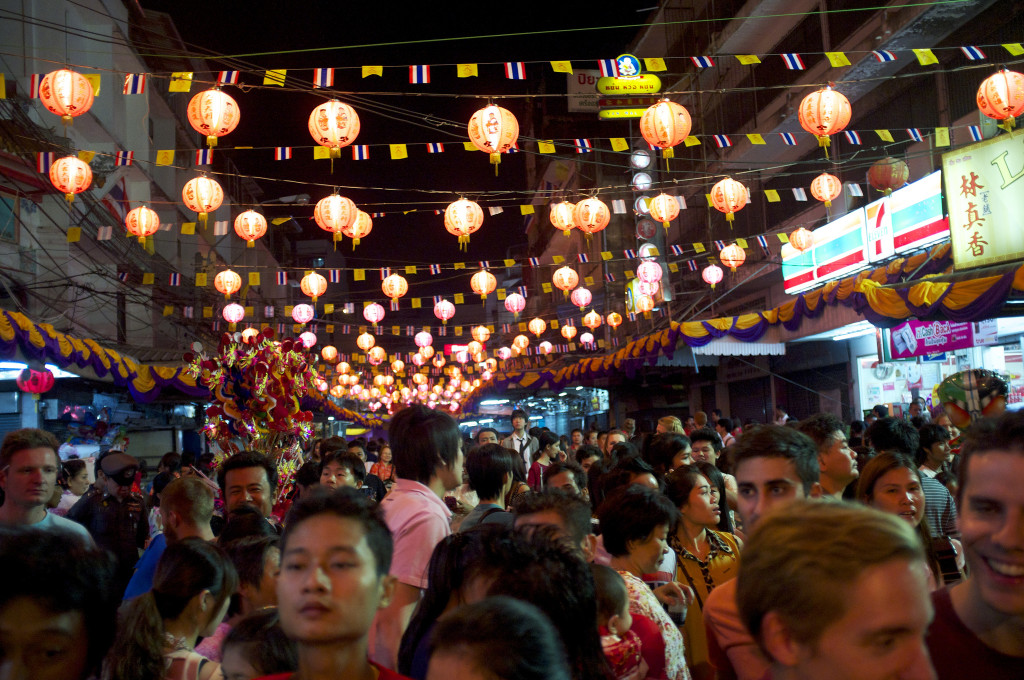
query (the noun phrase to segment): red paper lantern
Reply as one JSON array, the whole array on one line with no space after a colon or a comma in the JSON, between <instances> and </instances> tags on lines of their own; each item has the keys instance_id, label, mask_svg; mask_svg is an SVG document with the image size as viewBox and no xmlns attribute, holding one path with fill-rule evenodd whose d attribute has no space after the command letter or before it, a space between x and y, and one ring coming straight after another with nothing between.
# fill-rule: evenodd
<instances>
[{"instance_id":1,"label":"red paper lantern","mask_svg":"<svg viewBox=\"0 0 1024 680\"><path fill-rule=\"evenodd\" d=\"M566 237L570 236L571 230L575 226L574 217L575 204L564 200L551 205L550 214L550 221L554 227L561 230Z\"/></svg>"},{"instance_id":2,"label":"red paper lantern","mask_svg":"<svg viewBox=\"0 0 1024 680\"><path fill-rule=\"evenodd\" d=\"M321 353L322 358L329 363L333 363L337 359L338 355L338 351L336 347L332 345L327 345L322 348Z\"/></svg>"},{"instance_id":3,"label":"red paper lantern","mask_svg":"<svg viewBox=\"0 0 1024 680\"><path fill-rule=\"evenodd\" d=\"M444 324L455 315L455 307L451 302L445 299L442 299L434 305L434 315Z\"/></svg>"},{"instance_id":4,"label":"red paper lantern","mask_svg":"<svg viewBox=\"0 0 1024 680\"><path fill-rule=\"evenodd\" d=\"M215 277L214 282L215 289L219 292L224 294L226 299L232 294L241 289L241 277L232 270L228 269L218 273Z\"/></svg>"},{"instance_id":5,"label":"red paper lantern","mask_svg":"<svg viewBox=\"0 0 1024 680\"><path fill-rule=\"evenodd\" d=\"M197 132L206 136L208 146L213 147L217 145L217 139L232 132L238 124L240 117L240 111L235 100L231 97L217 88L213 88L196 94L191 100L187 108L187 116L190 123Z\"/></svg>"},{"instance_id":6,"label":"red paper lantern","mask_svg":"<svg viewBox=\"0 0 1024 680\"><path fill-rule=\"evenodd\" d=\"M368 235L372 229L372 219L369 214L361 210L357 210L355 217L351 224L342 228L342 233L353 241L353 249L360 243L361 239Z\"/></svg>"},{"instance_id":7,"label":"red paper lantern","mask_svg":"<svg viewBox=\"0 0 1024 680\"><path fill-rule=\"evenodd\" d=\"M1024 112L1024 75L1004 68L983 81L977 93L977 102L979 110L988 117L996 120L1005 121L1006 129L1011 129L1014 125L1014 118Z\"/></svg>"},{"instance_id":8,"label":"red paper lantern","mask_svg":"<svg viewBox=\"0 0 1024 680\"><path fill-rule=\"evenodd\" d=\"M316 143L330 149L330 158L340 158L340 149L352 143L356 138L360 130L360 121L358 115L352 107L337 100L331 100L316 107L312 112L308 121L308 130Z\"/></svg>"},{"instance_id":9,"label":"red paper lantern","mask_svg":"<svg viewBox=\"0 0 1024 680\"><path fill-rule=\"evenodd\" d=\"M405 368L405 363L402 361L397 359L391 363L391 367L393 372L397 374L403 372Z\"/></svg>"},{"instance_id":10,"label":"red paper lantern","mask_svg":"<svg viewBox=\"0 0 1024 680\"><path fill-rule=\"evenodd\" d=\"M512 352L510 348L506 347L502 347L498 349L497 354L498 358L503 361L507 360L512 357Z\"/></svg>"},{"instance_id":11,"label":"red paper lantern","mask_svg":"<svg viewBox=\"0 0 1024 680\"><path fill-rule=\"evenodd\" d=\"M488 328L482 325L478 325L472 329L471 334L474 339L475 340L480 343L485 343L489 339L491 334Z\"/></svg>"},{"instance_id":12,"label":"red paper lantern","mask_svg":"<svg viewBox=\"0 0 1024 680\"><path fill-rule=\"evenodd\" d=\"M553 350L553 346L551 342L547 341L542 341L538 346L538 350L541 354L545 355L549 355Z\"/></svg>"},{"instance_id":13,"label":"red paper lantern","mask_svg":"<svg viewBox=\"0 0 1024 680\"><path fill-rule=\"evenodd\" d=\"M384 279L381 286L385 296L393 300L397 300L403 296L408 292L408 282L404 277L398 274L391 274Z\"/></svg>"},{"instance_id":14,"label":"red paper lantern","mask_svg":"<svg viewBox=\"0 0 1024 680\"><path fill-rule=\"evenodd\" d=\"M299 339L302 344L306 349L310 349L316 344L317 340L317 336L313 333L309 331L305 331L299 335Z\"/></svg>"},{"instance_id":15,"label":"red paper lantern","mask_svg":"<svg viewBox=\"0 0 1024 680\"><path fill-rule=\"evenodd\" d=\"M748 193L744 185L734 179L727 177L714 185L711 192L712 203L715 208L725 214L728 222L733 222L734 214L747 205Z\"/></svg>"},{"instance_id":16,"label":"red paper lantern","mask_svg":"<svg viewBox=\"0 0 1024 680\"><path fill-rule=\"evenodd\" d=\"M45 368L38 370L30 368L25 368L19 374L16 380L18 387L24 392L32 394L33 398L37 400L40 394L47 392L54 386L55 379L51 371Z\"/></svg>"},{"instance_id":17,"label":"red paper lantern","mask_svg":"<svg viewBox=\"0 0 1024 680\"><path fill-rule=\"evenodd\" d=\"M231 303L226 305L222 311L222 315L225 320L229 322L231 331L235 330L235 325L245 317L245 310L242 305L235 303Z\"/></svg>"},{"instance_id":18,"label":"red paper lantern","mask_svg":"<svg viewBox=\"0 0 1024 680\"><path fill-rule=\"evenodd\" d=\"M496 277L487 270L482 270L472 275L470 285L472 290L479 295L482 299L486 299L487 295L496 289Z\"/></svg>"},{"instance_id":19,"label":"red paper lantern","mask_svg":"<svg viewBox=\"0 0 1024 680\"><path fill-rule=\"evenodd\" d=\"M800 252L804 252L811 248L813 241L813 235L811 231L801 227L790 234L788 238L790 245Z\"/></svg>"},{"instance_id":20,"label":"red paper lantern","mask_svg":"<svg viewBox=\"0 0 1024 680\"><path fill-rule=\"evenodd\" d=\"M663 273L660 265L655 262L647 260L643 262L637 267L636 274L637 278L642 282L652 284L657 284L662 279Z\"/></svg>"},{"instance_id":21,"label":"red paper lantern","mask_svg":"<svg viewBox=\"0 0 1024 680\"><path fill-rule=\"evenodd\" d=\"M816 136L819 142L819 146L828 147L830 142L830 136L844 130L850 121L852 112L849 100L842 94L827 87L807 95L801 102L798 112L799 121L804 130Z\"/></svg>"},{"instance_id":22,"label":"red paper lantern","mask_svg":"<svg viewBox=\"0 0 1024 680\"><path fill-rule=\"evenodd\" d=\"M363 314L365 320L374 325L378 325L385 315L385 309L379 304L374 302L364 307Z\"/></svg>"},{"instance_id":23,"label":"red paper lantern","mask_svg":"<svg viewBox=\"0 0 1024 680\"><path fill-rule=\"evenodd\" d=\"M582 200L575 205L573 217L575 226L588 235L599 232L607 227L610 221L610 211L608 205L596 197Z\"/></svg>"},{"instance_id":24,"label":"red paper lantern","mask_svg":"<svg viewBox=\"0 0 1024 680\"><path fill-rule=\"evenodd\" d=\"M295 322L299 324L306 324L314 318L315 314L314 308L308 304L297 304L292 309L292 317Z\"/></svg>"},{"instance_id":25,"label":"red paper lantern","mask_svg":"<svg viewBox=\"0 0 1024 680\"><path fill-rule=\"evenodd\" d=\"M54 187L63 193L68 202L72 202L75 195L88 189L92 181L92 172L89 165L75 156L69 156L56 160L51 166L49 172L49 178Z\"/></svg>"},{"instance_id":26,"label":"red paper lantern","mask_svg":"<svg viewBox=\"0 0 1024 680\"><path fill-rule=\"evenodd\" d=\"M563 291L564 295L568 298L569 291L577 286L579 282L579 276L573 269L567 266L563 266L554 272L552 279L554 286Z\"/></svg>"},{"instance_id":27,"label":"red paper lantern","mask_svg":"<svg viewBox=\"0 0 1024 680\"><path fill-rule=\"evenodd\" d=\"M145 206L141 206L130 211L126 217L126 225L128 232L137 237L140 243L144 245L146 238L156 233L159 229L160 223L158 214L154 211Z\"/></svg>"},{"instance_id":28,"label":"red paper lantern","mask_svg":"<svg viewBox=\"0 0 1024 680\"><path fill-rule=\"evenodd\" d=\"M39 99L47 110L61 117L65 125L72 124L72 118L86 113L91 107L94 97L94 91L92 85L87 78L79 73L65 69L61 69L46 74L42 79L39 85Z\"/></svg>"},{"instance_id":29,"label":"red paper lantern","mask_svg":"<svg viewBox=\"0 0 1024 680\"><path fill-rule=\"evenodd\" d=\"M584 315L582 322L583 325L591 330L598 328L602 323L602 316L593 310Z\"/></svg>"},{"instance_id":30,"label":"red paper lantern","mask_svg":"<svg viewBox=\"0 0 1024 680\"><path fill-rule=\"evenodd\" d=\"M714 289L716 284L722 280L724 273L722 269L716 265L712 264L704 268L702 272L702 279L711 286L712 290Z\"/></svg>"},{"instance_id":31,"label":"red paper lantern","mask_svg":"<svg viewBox=\"0 0 1024 680\"><path fill-rule=\"evenodd\" d=\"M387 356L386 350L379 346L371 348L367 356L368 362L372 365L378 365L382 363L386 360Z\"/></svg>"},{"instance_id":32,"label":"red paper lantern","mask_svg":"<svg viewBox=\"0 0 1024 680\"><path fill-rule=\"evenodd\" d=\"M607 315L606 320L607 324L614 329L622 324L623 320L622 316L616 312L612 312Z\"/></svg>"},{"instance_id":33,"label":"red paper lantern","mask_svg":"<svg viewBox=\"0 0 1024 680\"><path fill-rule=\"evenodd\" d=\"M543 319L539 318L533 318L528 325L528 330L536 336L539 337L545 332L547 325Z\"/></svg>"},{"instance_id":34,"label":"red paper lantern","mask_svg":"<svg viewBox=\"0 0 1024 680\"><path fill-rule=\"evenodd\" d=\"M667 230L670 222L678 217L680 211L679 204L676 198L664 193L662 193L649 200L649 207L651 218L662 223Z\"/></svg>"},{"instance_id":35,"label":"red paper lantern","mask_svg":"<svg viewBox=\"0 0 1024 680\"><path fill-rule=\"evenodd\" d=\"M876 190L888 195L894 190L903 186L908 182L910 174L909 167L903 160L889 157L876 161L869 169L867 175L869 184Z\"/></svg>"},{"instance_id":36,"label":"red paper lantern","mask_svg":"<svg viewBox=\"0 0 1024 680\"><path fill-rule=\"evenodd\" d=\"M358 336L356 342L357 346L364 351L369 351L376 344L374 336L372 334L364 332Z\"/></svg>"},{"instance_id":37,"label":"red paper lantern","mask_svg":"<svg viewBox=\"0 0 1024 680\"><path fill-rule=\"evenodd\" d=\"M317 225L323 230L333 234L333 241L337 242L341 240L344 230L352 225L355 220L358 210L354 202L347 198L339 195L333 194L318 201L314 209L314 219Z\"/></svg>"},{"instance_id":38,"label":"red paper lantern","mask_svg":"<svg viewBox=\"0 0 1024 680\"><path fill-rule=\"evenodd\" d=\"M514 317L518 319L518 315L525 307L526 302L524 297L517 293L513 293L506 296L505 307L508 312L513 313Z\"/></svg>"},{"instance_id":39,"label":"red paper lantern","mask_svg":"<svg viewBox=\"0 0 1024 680\"><path fill-rule=\"evenodd\" d=\"M519 132L519 127L516 117L508 110L495 105L489 105L473 113L468 125L468 137L475 147L484 152L490 154L490 162L496 165L500 163L500 154L508 152L516 143Z\"/></svg>"},{"instance_id":40,"label":"red paper lantern","mask_svg":"<svg viewBox=\"0 0 1024 680\"><path fill-rule=\"evenodd\" d=\"M204 176L190 179L184 186L182 192L182 200L189 209L197 213L200 225L205 228L207 222L208 214L217 210L222 205L224 194L221 186L217 181Z\"/></svg>"},{"instance_id":41,"label":"red paper lantern","mask_svg":"<svg viewBox=\"0 0 1024 680\"><path fill-rule=\"evenodd\" d=\"M426 359L429 359L434 356L435 352L434 348L430 345L421 347L417 353Z\"/></svg>"},{"instance_id":42,"label":"red paper lantern","mask_svg":"<svg viewBox=\"0 0 1024 680\"><path fill-rule=\"evenodd\" d=\"M234 230L239 237L247 241L247 247L250 248L254 247L254 242L265 234L267 230L267 223L265 218L260 214L252 210L248 210L238 215L234 222Z\"/></svg>"},{"instance_id":43,"label":"red paper lantern","mask_svg":"<svg viewBox=\"0 0 1024 680\"><path fill-rule=\"evenodd\" d=\"M529 345L529 340L527 336L520 334L515 337L512 344L517 349L521 352L526 349Z\"/></svg>"},{"instance_id":44,"label":"red paper lantern","mask_svg":"<svg viewBox=\"0 0 1024 680\"><path fill-rule=\"evenodd\" d=\"M636 313L642 313L647 314L652 311L655 305L653 298L651 296L641 294L636 296L634 303L634 306Z\"/></svg>"},{"instance_id":45,"label":"red paper lantern","mask_svg":"<svg viewBox=\"0 0 1024 680\"><path fill-rule=\"evenodd\" d=\"M469 236L482 226L483 218L483 211L477 203L466 199L459 199L448 206L444 213L444 225L447 231L453 235L457 236L460 249L466 249L469 242Z\"/></svg>"},{"instance_id":46,"label":"red paper lantern","mask_svg":"<svg viewBox=\"0 0 1024 680\"><path fill-rule=\"evenodd\" d=\"M594 337L592 333L588 332L584 332L580 337L580 342L585 345L592 345L594 342Z\"/></svg>"},{"instance_id":47,"label":"red paper lantern","mask_svg":"<svg viewBox=\"0 0 1024 680\"><path fill-rule=\"evenodd\" d=\"M642 116L640 122L640 130L643 137L649 144L663 149L673 147L684 141L689 134L692 124L691 118L687 110L679 104L665 99L649 107Z\"/></svg>"},{"instance_id":48,"label":"red paper lantern","mask_svg":"<svg viewBox=\"0 0 1024 680\"><path fill-rule=\"evenodd\" d=\"M300 284L300 289L303 293L311 298L313 303L317 302L318 297L323 295L326 291L327 287L327 280L322 276L315 272L310 272L301 279Z\"/></svg>"},{"instance_id":49,"label":"red paper lantern","mask_svg":"<svg viewBox=\"0 0 1024 680\"><path fill-rule=\"evenodd\" d=\"M831 207L831 202L840 196L842 192L842 182L835 176L828 173L823 173L813 179L810 187L812 196L818 200L824 203L826 207Z\"/></svg>"},{"instance_id":50,"label":"red paper lantern","mask_svg":"<svg viewBox=\"0 0 1024 680\"><path fill-rule=\"evenodd\" d=\"M420 348L428 347L432 345L432 336L429 332L421 331L415 335L414 340L415 344Z\"/></svg>"},{"instance_id":51,"label":"red paper lantern","mask_svg":"<svg viewBox=\"0 0 1024 680\"><path fill-rule=\"evenodd\" d=\"M572 291L570 298L571 302L582 310L592 302L592 294L586 287L579 287Z\"/></svg>"},{"instance_id":52,"label":"red paper lantern","mask_svg":"<svg viewBox=\"0 0 1024 680\"><path fill-rule=\"evenodd\" d=\"M720 251L719 257L722 263L730 267L731 272L735 272L737 267L741 266L745 262L746 256L745 251L736 244L731 244Z\"/></svg>"},{"instance_id":53,"label":"red paper lantern","mask_svg":"<svg viewBox=\"0 0 1024 680\"><path fill-rule=\"evenodd\" d=\"M569 325L565 325L561 327L560 334L566 339L571 341L577 333L575 326Z\"/></svg>"}]
</instances>

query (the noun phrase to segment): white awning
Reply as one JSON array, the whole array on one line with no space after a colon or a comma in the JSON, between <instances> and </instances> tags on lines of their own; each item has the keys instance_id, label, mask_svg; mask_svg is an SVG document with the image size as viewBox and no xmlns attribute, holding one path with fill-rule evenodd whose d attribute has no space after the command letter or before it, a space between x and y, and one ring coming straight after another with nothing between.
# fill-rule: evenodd
<instances>
[{"instance_id":1,"label":"white awning","mask_svg":"<svg viewBox=\"0 0 1024 680\"><path fill-rule=\"evenodd\" d=\"M701 347L692 347L692 351L696 355L725 356L781 356L785 355L785 343L745 342L730 338L716 339Z\"/></svg>"}]
</instances>

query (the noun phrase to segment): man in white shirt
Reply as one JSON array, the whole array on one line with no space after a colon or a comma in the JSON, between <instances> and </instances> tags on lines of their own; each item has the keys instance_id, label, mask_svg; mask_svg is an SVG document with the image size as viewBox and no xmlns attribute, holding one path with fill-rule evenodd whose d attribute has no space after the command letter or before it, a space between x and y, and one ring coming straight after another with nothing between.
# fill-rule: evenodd
<instances>
[{"instance_id":1,"label":"man in white shirt","mask_svg":"<svg viewBox=\"0 0 1024 680\"><path fill-rule=\"evenodd\" d=\"M510 418L513 430L511 435L502 440L501 445L519 453L523 459L527 470L533 462L532 454L539 450L539 441L526 432L526 427L528 420L528 414L523 409L514 409Z\"/></svg>"}]
</instances>

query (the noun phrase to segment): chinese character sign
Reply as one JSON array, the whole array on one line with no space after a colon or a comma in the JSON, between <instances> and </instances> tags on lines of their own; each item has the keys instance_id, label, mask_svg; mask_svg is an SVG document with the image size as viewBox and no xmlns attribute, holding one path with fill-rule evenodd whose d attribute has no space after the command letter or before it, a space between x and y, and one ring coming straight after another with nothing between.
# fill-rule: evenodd
<instances>
[{"instance_id":1,"label":"chinese character sign","mask_svg":"<svg viewBox=\"0 0 1024 680\"><path fill-rule=\"evenodd\" d=\"M1024 259L1024 136L1004 135L942 155L953 256L956 270L961 270L1015 260Z\"/></svg>"}]
</instances>

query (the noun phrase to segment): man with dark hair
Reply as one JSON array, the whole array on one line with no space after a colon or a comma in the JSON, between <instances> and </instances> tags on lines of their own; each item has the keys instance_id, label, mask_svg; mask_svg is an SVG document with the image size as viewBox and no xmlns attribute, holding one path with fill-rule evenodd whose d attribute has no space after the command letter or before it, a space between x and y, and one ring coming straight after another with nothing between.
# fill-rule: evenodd
<instances>
[{"instance_id":1,"label":"man with dark hair","mask_svg":"<svg viewBox=\"0 0 1024 680\"><path fill-rule=\"evenodd\" d=\"M611 452L617 444L630 442L631 440L626 431L619 429L613 429L609 431L605 440L605 447L602 452L606 460L611 460Z\"/></svg>"},{"instance_id":2,"label":"man with dark hair","mask_svg":"<svg viewBox=\"0 0 1024 680\"><path fill-rule=\"evenodd\" d=\"M998 418L975 422L967 432L961 450L959 499L961 511L959 522L969 573L966 579L948 589L936 590L931 597L937 613L929 631L927 643L940 680L955 678L1019 678L1024 667L1024 412L1010 412Z\"/></svg>"},{"instance_id":3,"label":"man with dark hair","mask_svg":"<svg viewBox=\"0 0 1024 680\"><path fill-rule=\"evenodd\" d=\"M723 444L723 448L731 446L735 443L735 438L732 434L733 424L732 420L727 418L721 418L716 421L715 426L716 433L720 436Z\"/></svg>"},{"instance_id":4,"label":"man with dark hair","mask_svg":"<svg viewBox=\"0 0 1024 680\"><path fill-rule=\"evenodd\" d=\"M582 492L587 489L587 473L577 463L569 461L551 463L544 476L543 485L545 489L557 489L573 495L582 496Z\"/></svg>"},{"instance_id":5,"label":"man with dark hair","mask_svg":"<svg viewBox=\"0 0 1024 680\"><path fill-rule=\"evenodd\" d=\"M717 431L707 427L701 427L690 433L691 447L691 456L694 461L704 461L717 466L717 462L720 457L723 446L723 442ZM736 509L737 499L737 487L735 475L723 472L726 490L726 501L729 508Z\"/></svg>"},{"instance_id":6,"label":"man with dark hair","mask_svg":"<svg viewBox=\"0 0 1024 680\"><path fill-rule=\"evenodd\" d=\"M570 456L574 454L577 449L584 444L584 432L579 428L573 428L570 433L570 440L567 452Z\"/></svg>"},{"instance_id":7,"label":"man with dark hair","mask_svg":"<svg viewBox=\"0 0 1024 680\"><path fill-rule=\"evenodd\" d=\"M528 471L533 462L532 455L540 449L539 441L536 436L526 431L526 427L528 423L528 415L524 409L516 409L511 412L510 420L513 430L512 434L501 441L501 445L516 452L523 458L525 467Z\"/></svg>"},{"instance_id":8,"label":"man with dark hair","mask_svg":"<svg viewBox=\"0 0 1024 680\"><path fill-rule=\"evenodd\" d=\"M470 488L476 492L480 502L464 519L460 524L459 531L464 531L480 524L499 524L506 527L511 527L514 519L511 513L506 511L505 498L515 481L513 473L515 452L496 444L489 444L473 448L465 459Z\"/></svg>"},{"instance_id":9,"label":"man with dark hair","mask_svg":"<svg viewBox=\"0 0 1024 680\"><path fill-rule=\"evenodd\" d=\"M598 446L599 431L592 429L585 433L584 440L584 444L592 446Z\"/></svg>"},{"instance_id":10,"label":"man with dark hair","mask_svg":"<svg viewBox=\"0 0 1024 680\"><path fill-rule=\"evenodd\" d=\"M943 426L932 423L927 423L919 429L920 442L916 459L921 474L932 478L947 468L954 456L953 451L949 444L951 437L949 430Z\"/></svg>"},{"instance_id":11,"label":"man with dark hair","mask_svg":"<svg viewBox=\"0 0 1024 680\"><path fill-rule=\"evenodd\" d=\"M738 490L738 512L747 531L754 531L765 514L795 500L820 496L818 450L813 440L788 426L766 425L744 433L732 449ZM703 612L711 663L724 678L734 676L741 680L760 680L768 670L768 662L741 621L736 601L737 579L732 579L712 590L704 606Z\"/></svg>"},{"instance_id":12,"label":"man with dark hair","mask_svg":"<svg viewBox=\"0 0 1024 680\"><path fill-rule=\"evenodd\" d=\"M888 407L882 404L877 404L872 407L872 411L876 419L881 419L889 417L889 412Z\"/></svg>"},{"instance_id":13,"label":"man with dark hair","mask_svg":"<svg viewBox=\"0 0 1024 680\"><path fill-rule=\"evenodd\" d=\"M427 587L427 568L435 545L451 532L450 523L451 512L442 500L446 492L454 490L462 483L463 467L462 439L456 422L449 414L417 404L397 412L390 421L389 438L392 448L396 482L381 504L382 511L394 538L394 564L390 574L395 578L394 599L378 612L374 625L375 637L371 658L386 668L396 668L400 640L423 590Z\"/></svg>"},{"instance_id":14,"label":"man with dark hair","mask_svg":"<svg viewBox=\"0 0 1024 680\"><path fill-rule=\"evenodd\" d=\"M819 413L800 421L797 429L810 437L817 445L821 475L820 482L826 499L841 500L846 487L859 476L855 452L849 447L847 429L843 422L833 414Z\"/></svg>"},{"instance_id":15,"label":"man with dark hair","mask_svg":"<svg viewBox=\"0 0 1024 680\"><path fill-rule=\"evenodd\" d=\"M271 519L278 479L276 464L266 456L254 451L246 451L231 456L221 464L217 478L223 497L226 512L230 512L241 505L249 505L258 509L266 519Z\"/></svg>"},{"instance_id":16,"label":"man with dark hair","mask_svg":"<svg viewBox=\"0 0 1024 680\"><path fill-rule=\"evenodd\" d=\"M584 444L575 453L575 461L583 470L586 474L592 465L596 462L600 461L604 458L604 454L600 448Z\"/></svg>"},{"instance_id":17,"label":"man with dark hair","mask_svg":"<svg viewBox=\"0 0 1024 680\"><path fill-rule=\"evenodd\" d=\"M495 428L485 427L480 429L477 433L475 440L476 445L494 444L498 444L500 439L499 434Z\"/></svg>"},{"instance_id":18,"label":"man with dark hair","mask_svg":"<svg viewBox=\"0 0 1024 680\"><path fill-rule=\"evenodd\" d=\"M538 493L525 494L517 499L514 505L515 527L540 526L553 526L577 548L580 556L589 563L593 561L597 546L597 538L593 531L590 505L579 497L556 490L549 490Z\"/></svg>"}]
</instances>

